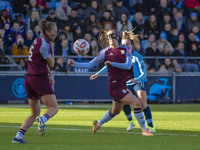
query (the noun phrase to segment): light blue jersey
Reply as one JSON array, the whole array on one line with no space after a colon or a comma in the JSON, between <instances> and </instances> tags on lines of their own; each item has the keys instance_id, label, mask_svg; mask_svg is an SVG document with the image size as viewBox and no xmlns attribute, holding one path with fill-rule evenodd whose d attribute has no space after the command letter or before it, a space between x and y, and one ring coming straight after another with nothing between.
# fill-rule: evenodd
<instances>
[{"instance_id":1,"label":"light blue jersey","mask_svg":"<svg viewBox=\"0 0 200 150\"><path fill-rule=\"evenodd\" d=\"M132 53L133 57L132 55L132 62L134 74L134 78L137 82L138 83L142 83L147 82L147 78L146 73L145 66L142 55L141 56L138 52L134 51ZM105 66L98 72L96 73L99 75L103 74L101 73L107 72L107 67ZM136 83L131 82L131 80L130 80L125 84L129 85L133 85Z\"/></svg>"}]
</instances>

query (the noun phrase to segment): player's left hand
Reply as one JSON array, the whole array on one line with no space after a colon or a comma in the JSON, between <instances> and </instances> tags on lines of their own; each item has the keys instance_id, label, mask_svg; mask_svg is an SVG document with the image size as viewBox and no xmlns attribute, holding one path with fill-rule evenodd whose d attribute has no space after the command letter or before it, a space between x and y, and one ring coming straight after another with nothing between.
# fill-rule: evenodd
<instances>
[{"instance_id":1,"label":"player's left hand","mask_svg":"<svg viewBox=\"0 0 200 150\"><path fill-rule=\"evenodd\" d=\"M134 78L130 80L133 81L131 82L137 83L137 82Z\"/></svg>"},{"instance_id":2,"label":"player's left hand","mask_svg":"<svg viewBox=\"0 0 200 150\"><path fill-rule=\"evenodd\" d=\"M112 62L110 61L106 61L105 64L107 67L108 65L112 66Z\"/></svg>"},{"instance_id":3,"label":"player's left hand","mask_svg":"<svg viewBox=\"0 0 200 150\"><path fill-rule=\"evenodd\" d=\"M55 81L53 77L49 77L49 81L52 87L55 83Z\"/></svg>"},{"instance_id":4,"label":"player's left hand","mask_svg":"<svg viewBox=\"0 0 200 150\"><path fill-rule=\"evenodd\" d=\"M74 62L75 64L74 60L69 58L68 60L68 64L71 66L74 66Z\"/></svg>"}]
</instances>

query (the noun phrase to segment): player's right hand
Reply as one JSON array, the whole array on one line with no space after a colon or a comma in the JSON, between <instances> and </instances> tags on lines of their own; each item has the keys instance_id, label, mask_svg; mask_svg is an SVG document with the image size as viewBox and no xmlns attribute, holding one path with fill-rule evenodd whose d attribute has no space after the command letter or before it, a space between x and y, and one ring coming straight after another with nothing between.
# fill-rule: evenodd
<instances>
[{"instance_id":1,"label":"player's right hand","mask_svg":"<svg viewBox=\"0 0 200 150\"><path fill-rule=\"evenodd\" d=\"M71 66L74 66L75 61L74 60L69 58L68 60L68 64Z\"/></svg>"},{"instance_id":2,"label":"player's right hand","mask_svg":"<svg viewBox=\"0 0 200 150\"><path fill-rule=\"evenodd\" d=\"M98 76L98 74L95 74L91 76L90 79L91 80L95 80Z\"/></svg>"}]
</instances>

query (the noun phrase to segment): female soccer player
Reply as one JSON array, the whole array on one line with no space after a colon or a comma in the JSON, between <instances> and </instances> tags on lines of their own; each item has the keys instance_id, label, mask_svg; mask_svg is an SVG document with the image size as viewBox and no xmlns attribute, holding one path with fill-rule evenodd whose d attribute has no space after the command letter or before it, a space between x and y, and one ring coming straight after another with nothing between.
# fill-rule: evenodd
<instances>
[{"instance_id":1,"label":"female soccer player","mask_svg":"<svg viewBox=\"0 0 200 150\"><path fill-rule=\"evenodd\" d=\"M132 79L126 82L127 87L132 93L136 95L141 104L141 107L145 115L146 121L149 127L149 131L152 132L156 132L155 128L153 126L153 122L150 108L149 107L147 104L146 95L145 85L147 81L145 66L143 60L142 56L140 54L133 50L132 55L133 53L132 61L134 73L134 79ZM127 45L133 49L136 48L140 48L139 41L138 37L131 31L124 31L122 35L122 45ZM124 105L123 108L124 111L126 116L129 121L129 125L127 129L127 131L131 131L134 125L132 118L130 105ZM105 66L98 72L90 77L91 80L93 80L97 78L102 73L107 71L107 67Z\"/></svg>"},{"instance_id":2,"label":"female soccer player","mask_svg":"<svg viewBox=\"0 0 200 150\"><path fill-rule=\"evenodd\" d=\"M38 124L38 132L42 137L45 133L44 125L48 120L48 119L52 117L57 113L58 109L56 98L51 86L55 83L49 68L53 68L54 64L54 57L53 42L55 39L57 35L57 28L55 24L51 22L47 22L44 18L40 23L41 29L41 36L34 40L34 41L31 46L29 51L28 64L28 68L26 73L25 74L25 82L24 80L25 89L28 99L31 110L31 115L26 118L22 124L15 137L13 138L12 143L27 143L27 142L23 140L24 135L26 132L34 122L35 121L35 119ZM42 117L38 116L40 115L40 103L39 99L41 99L43 103L47 106L47 109Z\"/></svg>"},{"instance_id":3,"label":"female soccer player","mask_svg":"<svg viewBox=\"0 0 200 150\"><path fill-rule=\"evenodd\" d=\"M68 64L75 67L86 68L90 68L98 64L103 61L104 61L107 66L108 70L108 79L109 77L108 84L109 94L112 96L113 100L113 104L112 109L105 113L105 114L99 121L95 120L94 122L94 126L92 131L93 135L99 128L100 130L101 125L107 122L113 118L115 116L120 113L121 109L124 104L128 104L132 106L135 110L137 110L136 118L142 130L142 135L147 136L152 136L152 135L147 129L145 123L143 114L140 105L139 101L130 93L127 91L126 87L126 83L129 79L133 78L132 64L131 59L132 61L132 55L128 46L119 46L117 39L115 30L108 30L110 31L103 30L100 34L99 39L100 43L104 49L97 55L94 59L87 63L78 63L71 59L68 60Z\"/></svg>"}]
</instances>

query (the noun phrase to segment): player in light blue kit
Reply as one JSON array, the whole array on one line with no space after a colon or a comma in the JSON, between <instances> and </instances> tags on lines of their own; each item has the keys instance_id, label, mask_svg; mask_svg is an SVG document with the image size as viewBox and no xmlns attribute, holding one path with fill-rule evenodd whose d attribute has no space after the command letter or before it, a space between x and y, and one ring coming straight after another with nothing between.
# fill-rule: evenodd
<instances>
[{"instance_id":1,"label":"player in light blue kit","mask_svg":"<svg viewBox=\"0 0 200 150\"><path fill-rule=\"evenodd\" d=\"M143 63L143 58L140 54L133 50L132 53L132 61L134 73L134 79L132 79L126 82L127 88L135 95L136 95L141 104L141 107L145 115L146 121L149 127L149 131L152 132L156 132L155 128L153 126L153 122L150 108L149 107L147 104L146 94L145 85L147 81L145 66L144 61ZM140 48L139 41L136 34L135 36L132 31L124 31L122 35L122 45L127 45L133 49L136 48ZM132 119L131 110L130 105L124 105L123 108L124 112L126 116L129 121L129 127L128 125L127 131L131 131L134 126L134 122ZM93 75L92 75L90 79L93 80L97 78L98 76L107 71L107 67L105 65L100 71Z\"/></svg>"}]
</instances>

